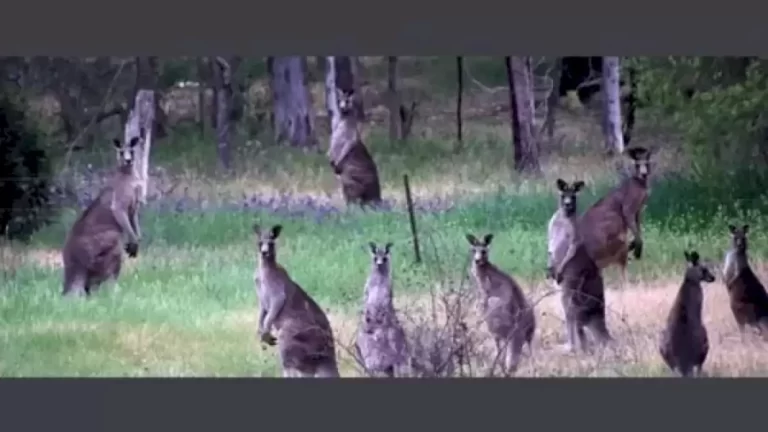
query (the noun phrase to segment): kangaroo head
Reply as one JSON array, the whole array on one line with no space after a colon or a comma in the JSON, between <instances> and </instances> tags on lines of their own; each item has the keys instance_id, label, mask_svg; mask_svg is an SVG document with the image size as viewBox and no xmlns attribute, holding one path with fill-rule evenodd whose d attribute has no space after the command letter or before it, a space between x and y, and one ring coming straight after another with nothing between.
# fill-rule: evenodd
<instances>
[{"instance_id":1,"label":"kangaroo head","mask_svg":"<svg viewBox=\"0 0 768 432\"><path fill-rule=\"evenodd\" d=\"M133 136L125 146L119 138L113 139L113 144L117 153L118 166L122 167L125 166L130 167L134 165L136 149L136 147L140 140L143 140L145 136L145 132L142 127L140 131L140 136Z\"/></svg>"},{"instance_id":2,"label":"kangaroo head","mask_svg":"<svg viewBox=\"0 0 768 432\"><path fill-rule=\"evenodd\" d=\"M559 205L564 211L567 216L570 216L576 213L577 209L577 196L583 187L584 186L584 182L580 180L575 181L571 184L569 184L564 180L557 178L556 185L560 195L559 198Z\"/></svg>"},{"instance_id":3,"label":"kangaroo head","mask_svg":"<svg viewBox=\"0 0 768 432\"><path fill-rule=\"evenodd\" d=\"M256 236L257 245L261 259L270 261L274 261L276 257L276 247L275 242L281 233L282 227L281 225L275 225L268 230L264 231L261 228L259 224L254 224L253 230Z\"/></svg>"},{"instance_id":4,"label":"kangaroo head","mask_svg":"<svg viewBox=\"0 0 768 432\"><path fill-rule=\"evenodd\" d=\"M389 269L390 251L392 244L391 242L386 243L383 248L378 248L374 242L370 242L369 245L371 252L373 267L379 270L385 271Z\"/></svg>"},{"instance_id":5,"label":"kangaroo head","mask_svg":"<svg viewBox=\"0 0 768 432\"><path fill-rule=\"evenodd\" d=\"M494 235L489 233L485 235L482 241L478 240L475 236L471 234L467 234L466 237L470 245L474 263L478 265L484 265L488 263L489 247L491 243Z\"/></svg>"},{"instance_id":6,"label":"kangaroo head","mask_svg":"<svg viewBox=\"0 0 768 432\"><path fill-rule=\"evenodd\" d=\"M729 224L728 227L731 234L732 241L732 245L735 250L741 253L746 252L748 246L747 235L749 229L749 225L745 224L740 228L739 228L732 224Z\"/></svg>"},{"instance_id":7,"label":"kangaroo head","mask_svg":"<svg viewBox=\"0 0 768 432\"><path fill-rule=\"evenodd\" d=\"M651 167L651 157L653 153L653 149L647 149L644 147L637 146L626 149L625 152L633 161L633 176L644 183L650 175Z\"/></svg>"},{"instance_id":8,"label":"kangaroo head","mask_svg":"<svg viewBox=\"0 0 768 432\"><path fill-rule=\"evenodd\" d=\"M337 87L336 90L337 103L339 111L342 116L346 116L353 113L357 99L357 96L354 90L345 90Z\"/></svg>"},{"instance_id":9,"label":"kangaroo head","mask_svg":"<svg viewBox=\"0 0 768 432\"><path fill-rule=\"evenodd\" d=\"M702 262L699 255L696 251L692 250L693 251L683 251L688 265L685 276L687 280L698 283L703 282L711 283L715 281L715 277L709 268L708 265Z\"/></svg>"}]
</instances>

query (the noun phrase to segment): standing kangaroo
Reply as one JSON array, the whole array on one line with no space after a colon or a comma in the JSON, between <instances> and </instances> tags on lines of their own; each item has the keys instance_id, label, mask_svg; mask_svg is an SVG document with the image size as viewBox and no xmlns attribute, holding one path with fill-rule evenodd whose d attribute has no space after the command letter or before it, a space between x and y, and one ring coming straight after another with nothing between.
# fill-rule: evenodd
<instances>
[{"instance_id":1,"label":"standing kangaroo","mask_svg":"<svg viewBox=\"0 0 768 432\"><path fill-rule=\"evenodd\" d=\"M709 349L707 331L702 321L703 296L701 282L713 283L715 278L708 268L700 262L699 254L695 251L684 252L687 266L683 282L668 315L666 325L660 336L659 352L666 365L672 370L686 377L691 376L696 368L701 375L702 366L706 359Z\"/></svg>"},{"instance_id":2,"label":"standing kangaroo","mask_svg":"<svg viewBox=\"0 0 768 432\"><path fill-rule=\"evenodd\" d=\"M613 340L607 328L605 313L605 299L603 278L600 269L590 255L582 238L581 228L577 221L577 195L584 183L579 180L570 185L562 179L557 179L556 184L561 196L559 215L555 226L563 233L568 233L567 240L557 245L556 251L562 251L562 256L547 269L549 274L561 288L561 300L565 315L567 339L566 350L574 352L577 347L577 341L583 351L588 351L588 342L583 328L588 328L596 340L603 345Z\"/></svg>"},{"instance_id":3,"label":"standing kangaroo","mask_svg":"<svg viewBox=\"0 0 768 432\"><path fill-rule=\"evenodd\" d=\"M138 255L138 243L141 237L138 215L140 204L139 196L140 184L134 169L135 147L144 136L143 128L139 137L134 137L124 146L118 138L113 141L117 153L118 167L114 175L98 195L80 215L70 229L62 250L63 272L63 295L88 295L104 282L110 279L117 280L121 270L123 248L131 258Z\"/></svg>"},{"instance_id":4,"label":"standing kangaroo","mask_svg":"<svg viewBox=\"0 0 768 432\"><path fill-rule=\"evenodd\" d=\"M745 224L740 229L733 225L729 225L732 241L732 246L726 254L723 269L723 281L728 291L731 309L738 326L743 336L746 326L751 326L760 332L764 338L768 338L768 293L749 265L748 256L748 247L747 234L750 226Z\"/></svg>"},{"instance_id":5,"label":"standing kangaroo","mask_svg":"<svg viewBox=\"0 0 768 432\"><path fill-rule=\"evenodd\" d=\"M585 184L583 181L576 181L571 185L561 179L557 179L556 183L559 193L558 208L549 221L548 230L548 260L547 269L550 277L555 273L555 268L559 266L566 258L570 259L573 253L571 245L574 244L572 240L574 233L574 219L577 213L577 196Z\"/></svg>"},{"instance_id":6,"label":"standing kangaroo","mask_svg":"<svg viewBox=\"0 0 768 432\"><path fill-rule=\"evenodd\" d=\"M372 257L372 267L365 285L365 296L362 323L357 336L356 347L359 356L368 372L377 375L392 377L396 375L401 375L407 359L407 347L405 333L398 319L393 302L393 294L390 263L390 249L392 244L388 243L382 248L377 248L376 244L371 241L370 246Z\"/></svg>"},{"instance_id":7,"label":"standing kangaroo","mask_svg":"<svg viewBox=\"0 0 768 432\"><path fill-rule=\"evenodd\" d=\"M641 259L643 247L641 215L649 195L650 161L653 151L637 146L624 151L633 160L633 175L628 178L585 211L579 222L581 234L588 251L601 270L613 264L619 265L621 269L622 286L628 283L626 270L629 252L633 251L636 259ZM633 239L628 243L627 232L632 233Z\"/></svg>"},{"instance_id":8,"label":"standing kangaroo","mask_svg":"<svg viewBox=\"0 0 768 432\"><path fill-rule=\"evenodd\" d=\"M339 377L335 347L334 336L327 316L315 301L295 282L291 278L288 273L276 260L276 247L275 242L282 230L282 225L275 225L270 230L262 231L259 225L255 224L253 228L256 237L258 249L258 285L257 292L259 300L258 331L261 341L271 346L278 345L284 377ZM279 332L277 338L271 334L272 327Z\"/></svg>"},{"instance_id":9,"label":"standing kangaroo","mask_svg":"<svg viewBox=\"0 0 768 432\"><path fill-rule=\"evenodd\" d=\"M487 234L481 242L472 234L465 235L470 245L473 258L471 269L477 288L483 296L481 305L486 324L495 341L498 355L504 354L504 368L510 374L517 370L522 352L522 347L527 343L530 349L536 326L534 311L525 296L519 284L510 276L489 261L489 247L493 238L493 234Z\"/></svg>"},{"instance_id":10,"label":"standing kangaroo","mask_svg":"<svg viewBox=\"0 0 768 432\"><path fill-rule=\"evenodd\" d=\"M347 204L356 203L361 205L377 204L381 202L381 186L377 167L370 153L360 137L357 115L355 109L357 97L353 90L348 91L336 89L337 104L340 116L339 122L335 125L331 137L328 155L330 165L341 184L342 193Z\"/></svg>"}]
</instances>

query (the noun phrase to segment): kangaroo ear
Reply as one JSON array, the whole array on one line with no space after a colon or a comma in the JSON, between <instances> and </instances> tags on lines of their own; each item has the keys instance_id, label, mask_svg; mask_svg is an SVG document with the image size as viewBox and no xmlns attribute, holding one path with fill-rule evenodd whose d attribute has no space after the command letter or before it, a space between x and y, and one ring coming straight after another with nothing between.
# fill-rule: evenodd
<instances>
[{"instance_id":1,"label":"kangaroo ear","mask_svg":"<svg viewBox=\"0 0 768 432\"><path fill-rule=\"evenodd\" d=\"M684 256L687 262L690 262L691 260L689 253L686 249L684 252Z\"/></svg>"},{"instance_id":2,"label":"kangaroo ear","mask_svg":"<svg viewBox=\"0 0 768 432\"><path fill-rule=\"evenodd\" d=\"M129 146L132 148L136 146L137 145L139 141L139 137L134 137L130 139Z\"/></svg>"},{"instance_id":3,"label":"kangaroo ear","mask_svg":"<svg viewBox=\"0 0 768 432\"><path fill-rule=\"evenodd\" d=\"M645 148L640 146L636 146L625 150L626 153L631 159L636 160L640 159L643 155L648 153L648 150Z\"/></svg>"},{"instance_id":4,"label":"kangaroo ear","mask_svg":"<svg viewBox=\"0 0 768 432\"><path fill-rule=\"evenodd\" d=\"M113 144L115 148L120 149L122 146L121 140L118 138L114 138L113 140Z\"/></svg>"},{"instance_id":5,"label":"kangaroo ear","mask_svg":"<svg viewBox=\"0 0 768 432\"><path fill-rule=\"evenodd\" d=\"M742 228L743 233L746 234L748 233L749 229L749 224L744 224Z\"/></svg>"},{"instance_id":6,"label":"kangaroo ear","mask_svg":"<svg viewBox=\"0 0 768 432\"><path fill-rule=\"evenodd\" d=\"M252 227L253 232L258 236L262 235L261 234L261 228L259 224L258 223L254 223L254 224Z\"/></svg>"},{"instance_id":7,"label":"kangaroo ear","mask_svg":"<svg viewBox=\"0 0 768 432\"><path fill-rule=\"evenodd\" d=\"M484 237L484 242L486 246L490 245L493 239L494 235L490 233Z\"/></svg>"},{"instance_id":8,"label":"kangaroo ear","mask_svg":"<svg viewBox=\"0 0 768 432\"><path fill-rule=\"evenodd\" d=\"M470 234L466 234L466 238L470 245L474 246L477 245L478 241L477 239L474 235Z\"/></svg>"},{"instance_id":9,"label":"kangaroo ear","mask_svg":"<svg viewBox=\"0 0 768 432\"><path fill-rule=\"evenodd\" d=\"M736 229L735 225L731 224L728 224L728 228L731 234L735 233Z\"/></svg>"},{"instance_id":10,"label":"kangaroo ear","mask_svg":"<svg viewBox=\"0 0 768 432\"><path fill-rule=\"evenodd\" d=\"M574 192L578 192L582 189L585 184L584 181L579 180L575 182L574 181L573 188Z\"/></svg>"},{"instance_id":11,"label":"kangaroo ear","mask_svg":"<svg viewBox=\"0 0 768 432\"><path fill-rule=\"evenodd\" d=\"M391 248L393 245L393 243L389 242L385 244L385 251L388 255L390 252Z\"/></svg>"},{"instance_id":12,"label":"kangaroo ear","mask_svg":"<svg viewBox=\"0 0 768 432\"><path fill-rule=\"evenodd\" d=\"M689 251L691 252L686 252L686 258L689 263L693 265L697 265L699 261L699 254L695 251Z\"/></svg>"},{"instance_id":13,"label":"kangaroo ear","mask_svg":"<svg viewBox=\"0 0 768 432\"><path fill-rule=\"evenodd\" d=\"M374 242L369 242L369 247L372 254L375 254L377 250L376 245Z\"/></svg>"},{"instance_id":14,"label":"kangaroo ear","mask_svg":"<svg viewBox=\"0 0 768 432\"><path fill-rule=\"evenodd\" d=\"M558 190L562 192L566 190L567 186L567 182L560 178L559 177L556 181L556 185Z\"/></svg>"},{"instance_id":15,"label":"kangaroo ear","mask_svg":"<svg viewBox=\"0 0 768 432\"><path fill-rule=\"evenodd\" d=\"M273 240L278 238L282 230L282 226L278 224L278 225L273 226L271 230L271 236Z\"/></svg>"}]
</instances>

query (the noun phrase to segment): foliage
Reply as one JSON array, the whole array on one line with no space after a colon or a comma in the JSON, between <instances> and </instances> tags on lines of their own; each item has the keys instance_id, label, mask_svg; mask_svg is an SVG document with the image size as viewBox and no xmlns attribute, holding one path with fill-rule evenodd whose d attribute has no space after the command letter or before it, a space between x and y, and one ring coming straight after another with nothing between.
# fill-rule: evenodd
<instances>
[{"instance_id":1,"label":"foliage","mask_svg":"<svg viewBox=\"0 0 768 432\"><path fill-rule=\"evenodd\" d=\"M0 232L9 239L26 240L37 229L49 222L51 215L50 179L51 169L45 150L41 146L40 138L34 125L29 121L24 110L19 107L24 106L22 101L5 91L0 97Z\"/></svg>"},{"instance_id":2,"label":"foliage","mask_svg":"<svg viewBox=\"0 0 768 432\"><path fill-rule=\"evenodd\" d=\"M765 113L768 108L768 75L764 61L734 57L668 57L664 58L632 58L626 63L636 69L638 97L649 109L648 113L654 120L675 127L683 133L690 154L696 157L698 163L710 168L712 164L749 164L758 156L763 159L762 163L768 162L764 144L768 123Z\"/></svg>"}]
</instances>

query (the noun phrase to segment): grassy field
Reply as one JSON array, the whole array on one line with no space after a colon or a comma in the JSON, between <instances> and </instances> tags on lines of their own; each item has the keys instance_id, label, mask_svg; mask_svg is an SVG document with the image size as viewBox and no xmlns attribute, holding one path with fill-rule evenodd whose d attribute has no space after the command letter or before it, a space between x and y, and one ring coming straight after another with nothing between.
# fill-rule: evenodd
<instances>
[{"instance_id":1,"label":"grassy field","mask_svg":"<svg viewBox=\"0 0 768 432\"><path fill-rule=\"evenodd\" d=\"M556 206L554 179L584 179L587 184L579 206L583 210L616 182L615 162L598 158L599 127L583 116L563 111L557 133L570 143L558 156L545 155L541 178L522 178L509 174L509 131L503 117L469 123L466 144L460 148L449 138L449 126L440 127L440 118L423 122L415 142L399 145L387 143L380 127L367 135L379 167L390 209L374 213L345 209L323 154L273 147L255 140L242 142L238 149L236 175L219 177L211 169L214 146L179 132L153 150L153 162L162 169L155 182L176 184L174 191L154 202L140 215L144 239L138 259L127 261L118 285L107 286L87 301L62 300L59 248L77 213L64 210L60 221L37 234L30 245L4 245L0 251L0 376L278 376L277 351L260 347L256 337L255 250L251 229L253 223L284 225L277 256L293 277L328 311L338 341L342 375L352 377L361 373L345 351L354 337L364 282L369 268L368 242L392 241L396 303L405 317L429 314L433 293L466 284L467 233L495 233L491 259L521 282L527 295L535 301L538 324L532 355L523 359L520 376L662 376L667 374L657 352L658 334L683 276L683 249L693 247L718 267L729 241L728 222L749 223L752 264L765 281L768 243L764 211L768 206L758 181L745 183L742 173L716 173L707 181L694 181L682 173L688 165L672 145L661 147L644 223L645 251L643 259L629 264L631 286L617 290L618 274L613 269L607 272L608 325L619 341L618 347L591 355L571 355L558 349L565 336L559 297L544 280L546 225ZM719 280L705 287L704 319L710 334L711 352L704 369L713 376L754 376L768 373L768 356L757 338L741 340L729 309L724 285ZM407 214L403 211L402 174L409 174L417 203L423 264L414 264ZM78 157L81 165L110 159L101 153ZM638 144L650 143L652 134L639 130Z\"/></svg>"}]
</instances>

